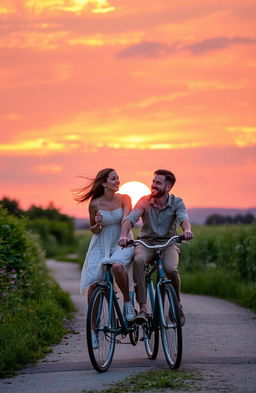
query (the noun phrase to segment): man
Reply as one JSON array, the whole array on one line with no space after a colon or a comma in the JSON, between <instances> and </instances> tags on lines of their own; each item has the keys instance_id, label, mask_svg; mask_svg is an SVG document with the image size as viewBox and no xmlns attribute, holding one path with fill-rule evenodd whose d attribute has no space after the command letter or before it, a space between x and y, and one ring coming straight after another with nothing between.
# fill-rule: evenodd
<instances>
[{"instance_id":1,"label":"man","mask_svg":"<svg viewBox=\"0 0 256 393\"><path fill-rule=\"evenodd\" d=\"M143 225L139 234L138 238L149 244L157 244L163 242L176 234L176 223L178 221L182 229L185 240L190 240L193 236L190 223L183 200L169 193L175 183L176 179L174 174L167 170L161 169L155 171L151 187L151 194L143 197L138 201L134 208L125 219L122 226L121 235L118 243L122 246L126 245L128 241L127 236L131 228L138 220L141 216ZM144 265L155 261L155 250L147 248L139 243L135 248L134 259L134 280L136 284L136 299L140 306L140 310L135 320L138 323L143 323L147 318L145 280ZM180 297L180 278L178 270L179 256L180 252L178 244L172 244L163 251L164 268L166 275L171 281L176 293L179 304L181 324L183 326L185 322L186 318L182 308Z\"/></svg>"}]
</instances>

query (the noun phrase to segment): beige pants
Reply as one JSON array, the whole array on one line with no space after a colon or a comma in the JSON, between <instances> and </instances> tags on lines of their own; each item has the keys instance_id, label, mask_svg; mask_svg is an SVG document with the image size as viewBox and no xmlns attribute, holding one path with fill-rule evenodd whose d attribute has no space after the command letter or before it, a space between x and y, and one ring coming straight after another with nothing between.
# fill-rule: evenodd
<instances>
[{"instance_id":1,"label":"beige pants","mask_svg":"<svg viewBox=\"0 0 256 393\"><path fill-rule=\"evenodd\" d=\"M152 249L149 249L139 243L135 248L134 259L134 280L136 284L135 288L136 294L136 298L138 303L146 303L146 289L145 276L144 265L149 264L154 262L156 254L156 250ZM160 255L163 262L164 270L167 277L171 280L177 296L179 302L180 300L180 278L178 268L180 249L179 245L173 243L172 245L163 250Z\"/></svg>"}]
</instances>

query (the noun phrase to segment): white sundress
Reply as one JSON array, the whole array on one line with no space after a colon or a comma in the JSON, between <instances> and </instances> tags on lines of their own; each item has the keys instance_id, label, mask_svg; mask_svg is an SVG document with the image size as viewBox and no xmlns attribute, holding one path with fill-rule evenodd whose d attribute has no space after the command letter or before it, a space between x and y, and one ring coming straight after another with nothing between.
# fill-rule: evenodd
<instances>
[{"instance_id":1,"label":"white sundress","mask_svg":"<svg viewBox=\"0 0 256 393\"><path fill-rule=\"evenodd\" d=\"M94 283L104 279L105 277L106 268L105 264L117 262L123 264L128 274L130 288L134 285L133 281L132 266L132 260L135 247L121 248L117 243L120 237L122 218L123 220L123 207L118 208L110 211L99 210L101 215L103 216L101 224L102 228L98 234L94 234L89 245L81 275L80 291L83 295L84 289ZM134 239L131 230L127 238Z\"/></svg>"}]
</instances>

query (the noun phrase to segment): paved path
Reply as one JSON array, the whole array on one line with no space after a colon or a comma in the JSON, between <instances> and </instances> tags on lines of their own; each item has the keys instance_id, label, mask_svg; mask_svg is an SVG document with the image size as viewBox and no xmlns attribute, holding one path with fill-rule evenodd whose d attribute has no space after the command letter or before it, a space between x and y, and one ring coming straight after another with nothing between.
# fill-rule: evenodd
<instances>
[{"instance_id":1,"label":"paved path","mask_svg":"<svg viewBox=\"0 0 256 393\"><path fill-rule=\"evenodd\" d=\"M192 295L183 295L183 303L188 319L183 329L184 344L183 357L181 369L189 373L195 373L201 375L202 379L196 386L192 387L191 392L196 391L199 384L203 393L210 392L254 393L256 389L256 322L254 314L245 309L236 306L231 303L214 298ZM122 380L125 376L155 368L161 368L166 367L163 353L161 348L157 361L149 361L146 357L142 341L135 347L128 345L117 344L112 365L107 373L98 374L91 366L88 358L85 341L84 330L85 303L83 297L78 294L80 273L78 265L70 263L65 263L48 260L48 266L54 276L64 289L70 293L77 309L75 320L67 322L69 332L58 345L54 346L52 352L36 364L22 369L16 377L0 380L0 393L80 393L87 389L100 389L106 384Z\"/></svg>"}]
</instances>

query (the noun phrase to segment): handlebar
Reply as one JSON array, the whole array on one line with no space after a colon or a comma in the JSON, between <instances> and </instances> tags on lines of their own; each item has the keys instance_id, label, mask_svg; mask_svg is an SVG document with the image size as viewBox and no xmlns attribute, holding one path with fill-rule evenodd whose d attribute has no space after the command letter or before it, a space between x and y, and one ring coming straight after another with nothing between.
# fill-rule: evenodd
<instances>
[{"instance_id":1,"label":"handlebar","mask_svg":"<svg viewBox=\"0 0 256 393\"><path fill-rule=\"evenodd\" d=\"M171 244L176 243L180 243L185 239L183 235L177 236L179 235L177 235L170 238L164 243L153 245L149 245L143 241L141 240L131 240L128 242L127 243L126 247L129 247L134 246L137 244L141 244L150 249L155 249L164 248Z\"/></svg>"}]
</instances>

